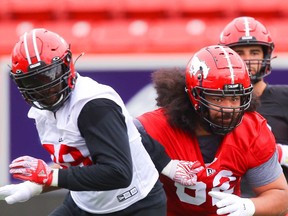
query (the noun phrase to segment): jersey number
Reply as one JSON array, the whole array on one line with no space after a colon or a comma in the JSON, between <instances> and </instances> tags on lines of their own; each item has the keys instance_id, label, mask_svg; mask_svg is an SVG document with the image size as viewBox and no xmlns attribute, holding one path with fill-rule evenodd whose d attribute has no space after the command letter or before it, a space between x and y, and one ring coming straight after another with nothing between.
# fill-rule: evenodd
<instances>
[{"instance_id":1,"label":"jersey number","mask_svg":"<svg viewBox=\"0 0 288 216\"><path fill-rule=\"evenodd\" d=\"M43 144L43 147L49 152L52 157L53 162L57 163L58 164L67 163L67 162L71 164L73 166L77 166L81 164L85 165L83 166L91 165L92 163L92 161L87 157L85 158L80 151L80 150L74 147L68 146L64 144L61 144L57 155L53 144ZM65 160L65 158L70 158L69 161Z\"/></svg>"},{"instance_id":2,"label":"jersey number","mask_svg":"<svg viewBox=\"0 0 288 216\"><path fill-rule=\"evenodd\" d=\"M195 185L186 187L178 183L174 183L177 188L176 193L178 197L181 201L189 204L198 205L198 206L206 202L207 190L206 192L207 188L206 183L200 181L195 184ZM222 170L214 177L213 182L213 186L212 190L215 191L224 191L228 193L233 193L234 188L233 187L231 188L230 182L236 180L236 177L232 176L232 171ZM214 205L216 201L220 201L213 198L212 199L212 205ZM194 193L189 193L189 195L186 191L187 189L192 191L193 189ZM223 179L223 178L227 179L221 183L221 179Z\"/></svg>"}]
</instances>

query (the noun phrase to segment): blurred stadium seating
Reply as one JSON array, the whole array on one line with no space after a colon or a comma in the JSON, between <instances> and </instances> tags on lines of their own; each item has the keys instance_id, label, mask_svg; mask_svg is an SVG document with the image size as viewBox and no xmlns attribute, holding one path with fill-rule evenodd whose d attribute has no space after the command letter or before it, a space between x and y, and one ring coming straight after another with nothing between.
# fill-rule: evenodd
<instances>
[{"instance_id":1,"label":"blurred stadium seating","mask_svg":"<svg viewBox=\"0 0 288 216\"><path fill-rule=\"evenodd\" d=\"M122 19L120 20L107 21L99 22L94 22L92 28L91 34L88 37L91 43L92 52L101 53L106 53L104 52L113 53L118 53L141 52L145 52L147 48L148 39L147 35L150 27L148 22L141 20L132 20Z\"/></svg>"},{"instance_id":2,"label":"blurred stadium seating","mask_svg":"<svg viewBox=\"0 0 288 216\"><path fill-rule=\"evenodd\" d=\"M192 17L198 16L199 17L208 17L212 18L217 17L224 17L229 16L234 12L234 8L236 5L236 1L226 0L212 0L196 1L186 0L178 0L178 5L179 13L185 16Z\"/></svg>"},{"instance_id":3,"label":"blurred stadium seating","mask_svg":"<svg viewBox=\"0 0 288 216\"><path fill-rule=\"evenodd\" d=\"M273 19L265 20L265 23L270 32L275 44L275 53L282 52L287 52L288 50L288 27L287 29L288 21L288 17L280 19Z\"/></svg>"},{"instance_id":4,"label":"blurred stadium seating","mask_svg":"<svg viewBox=\"0 0 288 216\"><path fill-rule=\"evenodd\" d=\"M114 17L120 12L121 8L121 1L117 0L87 0L83 1L75 0L64 0L65 2L65 11L63 14L65 18L70 19L87 19L91 20L100 19L109 19Z\"/></svg>"},{"instance_id":5,"label":"blurred stadium seating","mask_svg":"<svg viewBox=\"0 0 288 216\"><path fill-rule=\"evenodd\" d=\"M192 53L205 45L217 44L220 33L224 26L234 18L240 16L252 16L258 19L266 25L270 31L275 44L275 55L281 52L287 53L288 47L288 6L286 1L282 0L86 0L82 1L78 0L0 0L0 57L10 55L14 44L18 41L18 37L26 31L36 27L43 27L58 33L66 39L74 53L101 54L110 54L98 56L98 61L109 58L102 64L97 63L97 69L105 70L108 64L110 69L122 70L124 65L129 69L137 67L149 69L160 66L174 65L174 59L181 63L176 66L185 65L186 53ZM0 202L1 215L47 215L57 206L61 203L64 198L66 191L58 191L36 197L27 202L11 205L7 205L4 201ZM277 75L277 83L281 82L285 83L287 64L286 55L277 64L286 69L281 71L282 75ZM82 63L82 70L94 68L94 58ZM169 58L159 57L157 53L168 53ZM127 54L120 58L111 54ZM130 92L130 82L128 87L124 89ZM116 60L110 61L113 56ZM142 59L147 59L143 64ZM6 85L1 85L2 90ZM6 146L12 146L11 142ZM173 55L176 53L181 55Z\"/></svg>"},{"instance_id":6,"label":"blurred stadium seating","mask_svg":"<svg viewBox=\"0 0 288 216\"><path fill-rule=\"evenodd\" d=\"M254 16L267 17L265 18L272 17L276 17L280 15L281 15L283 7L287 9L287 6L283 4L285 2L282 0L252 0L254 1L248 0L241 0L239 1L238 2L237 9L240 14L248 14Z\"/></svg>"},{"instance_id":7,"label":"blurred stadium seating","mask_svg":"<svg viewBox=\"0 0 288 216\"><path fill-rule=\"evenodd\" d=\"M19 22L11 20L12 21L8 20L10 21L0 22L0 38L1 36L0 43L0 54L10 54L12 50L13 46L17 41L19 36L26 31L34 27L34 24L30 22Z\"/></svg>"},{"instance_id":8,"label":"blurred stadium seating","mask_svg":"<svg viewBox=\"0 0 288 216\"><path fill-rule=\"evenodd\" d=\"M277 51L282 52L287 51L286 27L288 18L288 6L284 5L282 0L265 1L267 0L240 0L236 1L224 0L207 0L203 1L193 0L89 0L82 1L76 0L58 0L54 2L47 0L1 0L0 15L0 54L9 54L19 35L34 27L44 27L59 33L72 44L72 49L76 52L97 53L142 53L157 52L161 53L170 52L192 52L207 44L217 43L219 33L224 26L235 17L245 15L251 15L263 22L270 29L276 45Z\"/></svg>"}]
</instances>

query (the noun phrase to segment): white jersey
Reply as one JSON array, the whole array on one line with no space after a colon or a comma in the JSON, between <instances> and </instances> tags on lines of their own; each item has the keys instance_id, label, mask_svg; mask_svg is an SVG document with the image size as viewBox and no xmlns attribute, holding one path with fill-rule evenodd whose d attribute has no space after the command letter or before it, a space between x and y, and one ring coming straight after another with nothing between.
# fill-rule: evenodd
<instances>
[{"instance_id":1,"label":"white jersey","mask_svg":"<svg viewBox=\"0 0 288 216\"><path fill-rule=\"evenodd\" d=\"M89 151L84 140L79 131L77 124L77 120L80 113L85 104L93 99L102 98L106 98L115 102L121 107L125 120L127 128L131 153L133 166L133 176L131 184L126 188L107 191L71 191L71 195L78 207L88 212L96 214L104 214L122 210L136 202L146 197L151 190L158 179L159 175L154 165L142 144L140 135L133 123L133 119L128 113L123 102L119 96L111 87L97 83L97 82L87 77L81 77L79 74L75 88L72 92L70 99L56 112L56 116L50 111L36 109L32 106L27 117L35 119L38 132L42 145L51 155L52 160L64 167L75 166L84 166L92 163Z\"/></svg>"}]
</instances>

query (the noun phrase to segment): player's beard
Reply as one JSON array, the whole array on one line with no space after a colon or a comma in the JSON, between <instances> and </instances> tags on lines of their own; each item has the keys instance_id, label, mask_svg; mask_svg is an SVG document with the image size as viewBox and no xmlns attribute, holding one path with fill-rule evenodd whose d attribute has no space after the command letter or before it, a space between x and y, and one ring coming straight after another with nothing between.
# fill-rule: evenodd
<instances>
[{"instance_id":1,"label":"player's beard","mask_svg":"<svg viewBox=\"0 0 288 216\"><path fill-rule=\"evenodd\" d=\"M234 124L237 119L238 113L232 112L222 112L221 115L217 116L214 120L213 118L213 123L217 124L215 125L220 125L224 127L229 127Z\"/></svg>"}]
</instances>

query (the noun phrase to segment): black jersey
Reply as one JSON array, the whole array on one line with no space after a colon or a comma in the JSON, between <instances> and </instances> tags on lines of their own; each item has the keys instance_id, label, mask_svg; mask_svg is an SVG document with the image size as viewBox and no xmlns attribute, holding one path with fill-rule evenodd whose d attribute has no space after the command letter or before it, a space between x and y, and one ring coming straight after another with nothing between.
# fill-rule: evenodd
<instances>
[{"instance_id":1,"label":"black jersey","mask_svg":"<svg viewBox=\"0 0 288 216\"><path fill-rule=\"evenodd\" d=\"M269 125L275 137L277 143L288 145L288 85L267 85L263 93L260 98L261 104L257 110L260 114L266 118ZM282 166L285 176L288 182L288 167Z\"/></svg>"},{"instance_id":2,"label":"black jersey","mask_svg":"<svg viewBox=\"0 0 288 216\"><path fill-rule=\"evenodd\" d=\"M268 83L260 98L261 105L257 108L257 112L258 112L264 117L265 117L275 137L277 143L288 145L288 85L268 85ZM254 195L251 189L247 184L245 177L241 184L241 191L243 197L250 197ZM282 166L283 171L288 183L288 167Z\"/></svg>"},{"instance_id":3,"label":"black jersey","mask_svg":"<svg viewBox=\"0 0 288 216\"><path fill-rule=\"evenodd\" d=\"M276 139L276 143L288 144L288 85L267 85L263 93L260 98L261 102L261 106L257 110L260 114L266 118L268 123L269 124Z\"/></svg>"}]
</instances>

